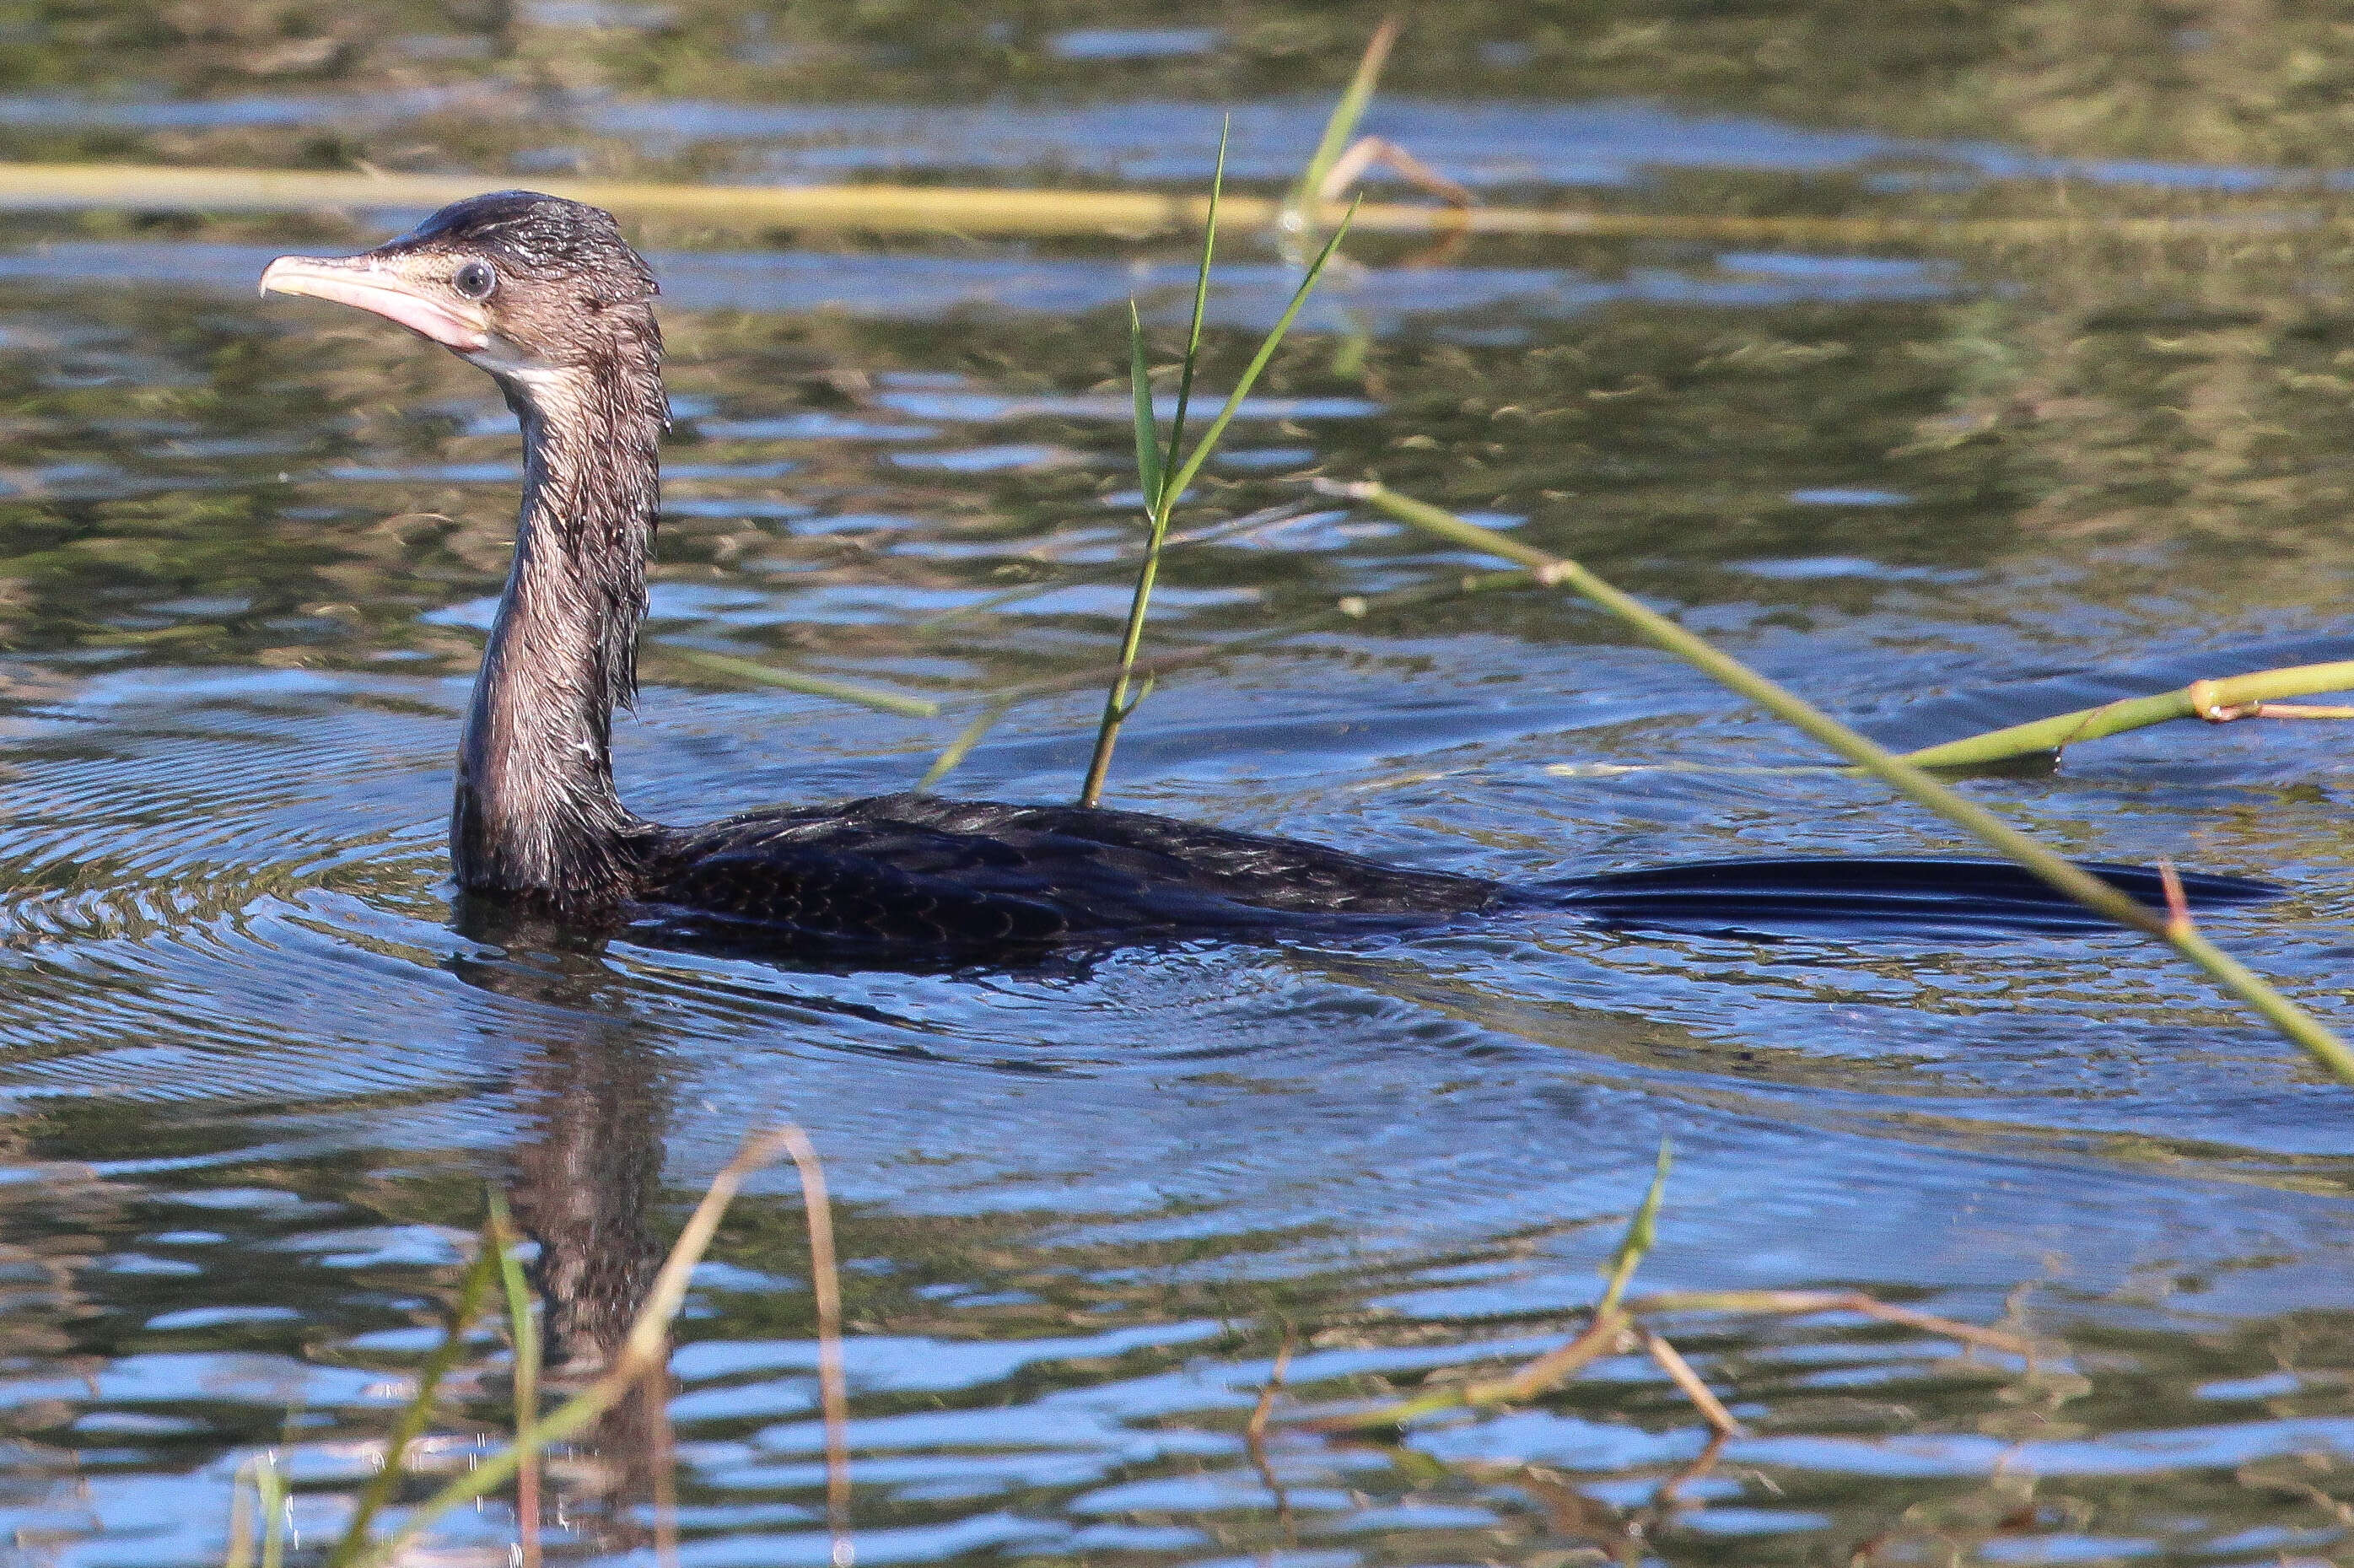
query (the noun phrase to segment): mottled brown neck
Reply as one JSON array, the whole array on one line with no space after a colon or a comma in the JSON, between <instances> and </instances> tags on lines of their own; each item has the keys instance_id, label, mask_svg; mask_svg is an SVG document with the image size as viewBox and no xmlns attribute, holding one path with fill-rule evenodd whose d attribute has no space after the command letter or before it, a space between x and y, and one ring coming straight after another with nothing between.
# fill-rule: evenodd
<instances>
[{"instance_id":1,"label":"mottled brown neck","mask_svg":"<svg viewBox=\"0 0 2354 1568\"><path fill-rule=\"evenodd\" d=\"M557 910L588 913L630 896L636 874L631 845L643 831L616 795L609 750L612 708L634 697L635 639L646 608L644 574L658 513L658 442L666 420L656 338L596 366L501 376L502 387L523 424L526 474L514 557L488 642L461 750L451 836L454 873L465 890L523 897Z\"/></svg>"}]
</instances>

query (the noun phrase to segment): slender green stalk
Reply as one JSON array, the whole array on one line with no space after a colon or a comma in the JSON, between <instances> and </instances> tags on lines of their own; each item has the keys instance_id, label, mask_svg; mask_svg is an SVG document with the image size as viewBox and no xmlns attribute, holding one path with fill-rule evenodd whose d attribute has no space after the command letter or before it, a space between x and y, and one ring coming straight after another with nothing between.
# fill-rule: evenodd
<instances>
[{"instance_id":1,"label":"slender green stalk","mask_svg":"<svg viewBox=\"0 0 2354 1568\"><path fill-rule=\"evenodd\" d=\"M255 1542L254 1518L248 1502L249 1493L255 1494L255 1508L259 1506L256 1468L265 1457L255 1456L239 1466L233 1475L228 1537L224 1554L224 1568L252 1568Z\"/></svg>"},{"instance_id":2,"label":"slender green stalk","mask_svg":"<svg viewBox=\"0 0 2354 1568\"><path fill-rule=\"evenodd\" d=\"M1174 462L1182 442L1198 363L1223 187L1223 175L1231 127L1231 115L1224 119L1204 219L1202 254L1195 281L1186 343L1181 366L1179 389L1162 470L1162 485L1147 491L1149 505L1165 520L1164 493L1166 467ZM1149 387L1143 390L1143 410L1149 417L1151 402Z\"/></svg>"},{"instance_id":3,"label":"slender green stalk","mask_svg":"<svg viewBox=\"0 0 2354 1568\"><path fill-rule=\"evenodd\" d=\"M1346 218L1307 270L1279 319L1265 338L1212 422L1181 465L1178 460L1174 428L1157 491L1148 483L1146 493L1150 513L1147 543L1122 637L1118 672L1110 683L1093 749L1077 800L1085 807L1099 804L1120 726L1133 710L1130 687L1172 508L1205 463L1287 333L1349 228ZM1207 233L1198 272L1193 333L1188 346L1178 414L1181 426L1199 351L1199 334L1213 254ZM1150 416L1150 391L1138 393L1139 419ZM1139 451L1157 439L1139 431ZM1132 345L1132 375L1142 361ZM1213 222L1218 192L1213 185Z\"/></svg>"},{"instance_id":4,"label":"slender green stalk","mask_svg":"<svg viewBox=\"0 0 2354 1568\"><path fill-rule=\"evenodd\" d=\"M1018 699L1009 696L991 702L938 755L914 786L916 793L927 791L960 766L974 747L999 723Z\"/></svg>"},{"instance_id":5,"label":"slender green stalk","mask_svg":"<svg viewBox=\"0 0 2354 1568\"><path fill-rule=\"evenodd\" d=\"M2278 668L2199 682L2169 693L2119 701L1992 731L1903 754L1903 759L1919 767L1966 767L2061 751L2065 747L2173 720L2198 717L2216 721L2266 716L2265 706L2285 698L2354 690L2354 661ZM2285 717L2354 717L2354 709L2292 709Z\"/></svg>"},{"instance_id":6,"label":"slender green stalk","mask_svg":"<svg viewBox=\"0 0 2354 1568\"><path fill-rule=\"evenodd\" d=\"M1138 471L1148 518L1157 515L1165 470L1157 436L1146 339L1138 307L1131 298L1130 367L1133 405L1132 419Z\"/></svg>"},{"instance_id":7,"label":"slender green stalk","mask_svg":"<svg viewBox=\"0 0 2354 1568\"><path fill-rule=\"evenodd\" d=\"M661 649L659 657L673 660L717 673L909 717L930 717L938 715L942 705L936 701L908 696L855 683L776 668L748 660L687 648L669 647Z\"/></svg>"},{"instance_id":8,"label":"slender green stalk","mask_svg":"<svg viewBox=\"0 0 2354 1568\"><path fill-rule=\"evenodd\" d=\"M1664 649L1818 740L1921 806L1952 821L2071 898L2119 923L2169 945L2249 1006L2342 1082L2354 1084L2354 1050L2266 981L2218 949L2188 919L2173 919L2148 908L2054 853L1908 760L1898 758L1606 582L1575 561L1551 556L1375 482L1343 484L1320 481L1320 489L1366 502L1387 514L1450 542L1526 565L1547 585L1569 587Z\"/></svg>"},{"instance_id":9,"label":"slender green stalk","mask_svg":"<svg viewBox=\"0 0 2354 1568\"><path fill-rule=\"evenodd\" d=\"M363 1489L346 1531L326 1557L327 1568L345 1568L366 1552L372 1520L400 1484L406 1449L429 1422L440 1383L455 1366L465 1348L466 1338L500 1269L504 1249L496 1220L486 1224L479 1238L477 1255L462 1277L444 1337L419 1369L416 1392L400 1414L378 1469Z\"/></svg>"},{"instance_id":10,"label":"slender green stalk","mask_svg":"<svg viewBox=\"0 0 2354 1568\"><path fill-rule=\"evenodd\" d=\"M1288 232L1304 233L1312 227L1323 184L1354 135L1403 24L1398 16L1385 17L1371 38L1348 87L1335 105L1317 145L1303 171L1285 199L1278 223Z\"/></svg>"},{"instance_id":11,"label":"slender green stalk","mask_svg":"<svg viewBox=\"0 0 2354 1568\"><path fill-rule=\"evenodd\" d=\"M289 1487L273 1454L262 1456L255 1470L256 1503L263 1522L260 1568L283 1568L288 1526Z\"/></svg>"},{"instance_id":12,"label":"slender green stalk","mask_svg":"<svg viewBox=\"0 0 2354 1568\"><path fill-rule=\"evenodd\" d=\"M721 1219L746 1178L788 1148L782 1131L749 1137L733 1160L718 1173L673 1245L621 1348L600 1377L536 1424L537 1446L543 1449L576 1436L631 1392L666 1359L668 1329L684 1301L692 1270L708 1247ZM522 1457L519 1444L486 1457L465 1475L455 1478L409 1511L396 1532L366 1547L355 1561L355 1568L376 1568L398 1558L432 1522L453 1509L494 1491L516 1474Z\"/></svg>"},{"instance_id":13,"label":"slender green stalk","mask_svg":"<svg viewBox=\"0 0 2354 1568\"><path fill-rule=\"evenodd\" d=\"M503 1197L494 1191L491 1195L493 1232L498 1238L500 1277L507 1308L514 1358L513 1384L516 1448L518 1455L516 1512L522 1568L539 1568L541 1559L540 1520L540 1471L536 1426L539 1405L538 1382L542 1355L538 1324L515 1245L518 1240Z\"/></svg>"},{"instance_id":14,"label":"slender green stalk","mask_svg":"<svg viewBox=\"0 0 2354 1568\"><path fill-rule=\"evenodd\" d=\"M1644 1199L1630 1220L1611 1261L1607 1284L1596 1311L1598 1317L1616 1311L1637 1267L1657 1243L1657 1216L1672 1161L1670 1141L1663 1136L1656 1159L1654 1176Z\"/></svg>"}]
</instances>

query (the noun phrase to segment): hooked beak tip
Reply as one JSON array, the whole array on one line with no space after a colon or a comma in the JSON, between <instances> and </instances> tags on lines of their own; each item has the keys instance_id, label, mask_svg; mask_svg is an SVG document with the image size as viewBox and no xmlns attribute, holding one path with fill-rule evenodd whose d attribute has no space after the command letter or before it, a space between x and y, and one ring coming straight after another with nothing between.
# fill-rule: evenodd
<instances>
[{"instance_id":1,"label":"hooked beak tip","mask_svg":"<svg viewBox=\"0 0 2354 1568\"><path fill-rule=\"evenodd\" d=\"M287 255L270 261L259 281L260 291L320 299L361 309L391 320L461 354L477 352L490 341L489 323L478 309L415 282L396 270L377 267L367 258L317 258Z\"/></svg>"}]
</instances>

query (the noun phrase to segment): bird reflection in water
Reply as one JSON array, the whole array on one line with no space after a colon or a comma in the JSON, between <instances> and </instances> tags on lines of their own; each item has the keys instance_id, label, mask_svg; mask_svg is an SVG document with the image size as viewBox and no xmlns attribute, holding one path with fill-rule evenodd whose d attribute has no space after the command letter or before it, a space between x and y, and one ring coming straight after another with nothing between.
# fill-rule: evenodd
<instances>
[{"instance_id":1,"label":"bird reflection in water","mask_svg":"<svg viewBox=\"0 0 2354 1568\"><path fill-rule=\"evenodd\" d=\"M542 1303L550 1393L557 1397L597 1376L615 1358L650 1292L664 1255L650 1222L658 1203L670 1102L660 1052L632 1012L626 985L602 958L603 943L501 905L462 899L456 928L482 949L453 959L450 967L466 984L529 1005L512 1010L522 1052L513 1097L522 1121L512 1160L508 1199L518 1226L538 1250L529 1277ZM570 1532L602 1550L628 1551L673 1534L669 1372L664 1369L568 1446L591 1463L565 1465L566 1491L554 1510Z\"/></svg>"}]
</instances>

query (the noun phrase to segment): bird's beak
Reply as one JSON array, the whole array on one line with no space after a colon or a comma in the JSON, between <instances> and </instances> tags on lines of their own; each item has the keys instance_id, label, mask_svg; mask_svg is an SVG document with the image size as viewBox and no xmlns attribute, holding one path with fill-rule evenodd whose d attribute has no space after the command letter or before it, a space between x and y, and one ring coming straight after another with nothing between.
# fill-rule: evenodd
<instances>
[{"instance_id":1,"label":"bird's beak","mask_svg":"<svg viewBox=\"0 0 2354 1568\"><path fill-rule=\"evenodd\" d=\"M280 257L269 264L260 280L260 291L312 297L356 307L383 316L461 354L476 353L487 346L493 331L486 314L470 302L451 296L438 285L419 284L372 254L348 258Z\"/></svg>"}]
</instances>

